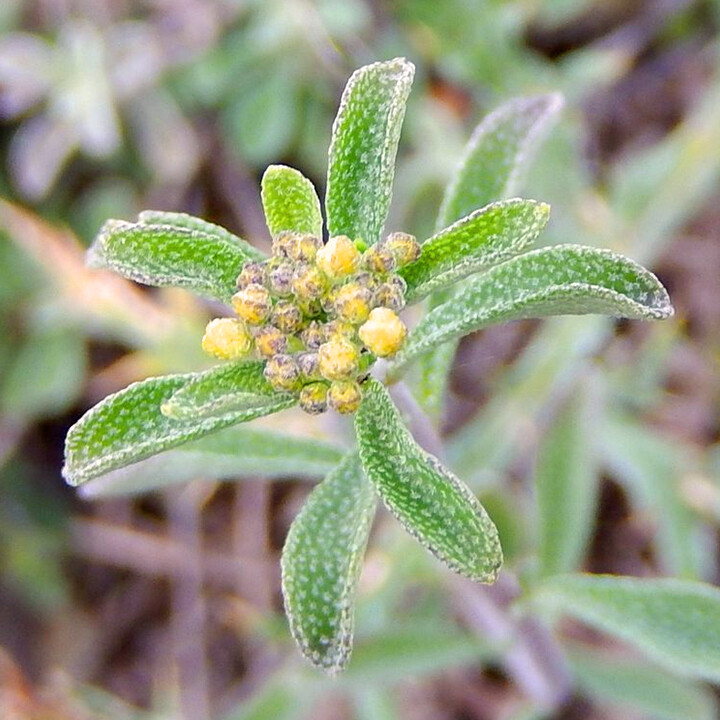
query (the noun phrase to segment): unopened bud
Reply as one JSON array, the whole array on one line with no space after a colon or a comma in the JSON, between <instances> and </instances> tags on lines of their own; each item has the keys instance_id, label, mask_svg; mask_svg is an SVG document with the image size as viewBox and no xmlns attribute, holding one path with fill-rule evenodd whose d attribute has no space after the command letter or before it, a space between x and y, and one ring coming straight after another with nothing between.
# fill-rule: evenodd
<instances>
[{"instance_id":1,"label":"unopened bud","mask_svg":"<svg viewBox=\"0 0 720 720\"><path fill-rule=\"evenodd\" d=\"M334 308L338 318L343 321L356 325L365 321L370 313L372 294L368 289L355 282L349 282L338 289L334 298Z\"/></svg>"},{"instance_id":2,"label":"unopened bud","mask_svg":"<svg viewBox=\"0 0 720 720\"><path fill-rule=\"evenodd\" d=\"M358 382L351 380L340 380L331 383L327 396L327 402L329 407L342 414L350 414L356 412L360 405L362 398L362 392Z\"/></svg>"},{"instance_id":3,"label":"unopened bud","mask_svg":"<svg viewBox=\"0 0 720 720\"><path fill-rule=\"evenodd\" d=\"M294 244L288 250L288 256L298 262L311 262L315 260L318 251L322 246L322 240L315 236L308 234L303 235L298 235Z\"/></svg>"},{"instance_id":4,"label":"unopened bud","mask_svg":"<svg viewBox=\"0 0 720 720\"><path fill-rule=\"evenodd\" d=\"M327 402L328 388L327 384L320 382L306 384L300 392L299 399L299 404L302 410L312 415L320 414L326 411L327 407Z\"/></svg>"},{"instance_id":5,"label":"unopened bud","mask_svg":"<svg viewBox=\"0 0 720 720\"><path fill-rule=\"evenodd\" d=\"M286 335L276 327L270 325L266 325L258 329L255 335L255 346L262 357L269 358L275 355L285 353L288 345L288 339Z\"/></svg>"},{"instance_id":6,"label":"unopened bud","mask_svg":"<svg viewBox=\"0 0 720 720\"><path fill-rule=\"evenodd\" d=\"M273 241L272 246L272 255L279 258L289 257L293 247L296 245L298 236L294 233L290 231L281 232Z\"/></svg>"},{"instance_id":7,"label":"unopened bud","mask_svg":"<svg viewBox=\"0 0 720 720\"><path fill-rule=\"evenodd\" d=\"M360 254L354 243L347 236L337 236L329 239L328 243L317 252L316 261L319 268L327 275L332 278L340 278L352 274L358 267L360 260Z\"/></svg>"},{"instance_id":8,"label":"unopened bud","mask_svg":"<svg viewBox=\"0 0 720 720\"><path fill-rule=\"evenodd\" d=\"M319 367L319 356L317 352L307 352L303 353L300 353L295 356L299 367L305 380L319 380L321 377Z\"/></svg>"},{"instance_id":9,"label":"unopened bud","mask_svg":"<svg viewBox=\"0 0 720 720\"><path fill-rule=\"evenodd\" d=\"M343 338L351 341L355 339L356 335L356 328L351 324L342 320L337 319L330 322L325 325L325 333L328 340L329 340L335 337Z\"/></svg>"},{"instance_id":10,"label":"unopened bud","mask_svg":"<svg viewBox=\"0 0 720 720\"><path fill-rule=\"evenodd\" d=\"M319 268L311 265L303 264L296 268L293 277L291 286L295 297L306 301L313 300L318 300L323 297L326 292L328 287L328 283L326 278Z\"/></svg>"},{"instance_id":11,"label":"unopened bud","mask_svg":"<svg viewBox=\"0 0 720 720\"><path fill-rule=\"evenodd\" d=\"M390 309L397 313L401 311L405 305L405 299L404 292L397 283L387 282L381 285L376 291L374 297L374 302L376 306Z\"/></svg>"},{"instance_id":12,"label":"unopened bud","mask_svg":"<svg viewBox=\"0 0 720 720\"><path fill-rule=\"evenodd\" d=\"M337 336L320 346L318 352L320 373L326 380L337 380L350 378L357 372L358 364L358 352L355 346L346 339Z\"/></svg>"},{"instance_id":13,"label":"unopened bud","mask_svg":"<svg viewBox=\"0 0 720 720\"><path fill-rule=\"evenodd\" d=\"M384 247L394 256L398 267L403 267L419 258L421 251L421 247L414 236L401 232L396 232L389 235L384 242Z\"/></svg>"},{"instance_id":14,"label":"unopened bud","mask_svg":"<svg viewBox=\"0 0 720 720\"><path fill-rule=\"evenodd\" d=\"M294 267L292 263L288 261L281 261L273 266L268 275L268 284L272 292L276 295L281 297L285 297L292 294L292 282L294 274Z\"/></svg>"},{"instance_id":15,"label":"unopened bud","mask_svg":"<svg viewBox=\"0 0 720 720\"><path fill-rule=\"evenodd\" d=\"M403 345L407 332L406 327L394 311L383 307L378 307L371 311L368 319L359 329L358 334L365 346L373 353L379 357L387 357L395 354Z\"/></svg>"},{"instance_id":16,"label":"unopened bud","mask_svg":"<svg viewBox=\"0 0 720 720\"><path fill-rule=\"evenodd\" d=\"M245 356L251 351L253 344L253 339L244 323L234 318L217 318L208 323L202 341L203 350L217 358L227 360L238 359Z\"/></svg>"},{"instance_id":17,"label":"unopened bud","mask_svg":"<svg viewBox=\"0 0 720 720\"><path fill-rule=\"evenodd\" d=\"M362 257L362 264L365 269L373 273L386 274L396 270L397 262L393 254L385 247L383 243L378 243L367 250Z\"/></svg>"},{"instance_id":18,"label":"unopened bud","mask_svg":"<svg viewBox=\"0 0 720 720\"><path fill-rule=\"evenodd\" d=\"M268 359L264 370L264 374L269 383L277 390L282 391L295 391L299 389L301 384L301 371L296 361L292 356L285 354L278 354Z\"/></svg>"},{"instance_id":19,"label":"unopened bud","mask_svg":"<svg viewBox=\"0 0 720 720\"><path fill-rule=\"evenodd\" d=\"M326 341L326 334L322 325L316 321L312 321L301 333L300 338L308 350L316 350Z\"/></svg>"},{"instance_id":20,"label":"unopened bud","mask_svg":"<svg viewBox=\"0 0 720 720\"><path fill-rule=\"evenodd\" d=\"M233 308L237 315L252 325L259 325L267 319L272 309L272 303L270 294L266 288L260 285L250 285L235 294L232 298L231 303Z\"/></svg>"},{"instance_id":21,"label":"unopened bud","mask_svg":"<svg viewBox=\"0 0 720 720\"><path fill-rule=\"evenodd\" d=\"M266 278L266 274L264 265L258 262L247 262L243 267L238 277L236 282L238 289L242 290L251 285L264 285Z\"/></svg>"},{"instance_id":22,"label":"unopened bud","mask_svg":"<svg viewBox=\"0 0 720 720\"><path fill-rule=\"evenodd\" d=\"M303 321L303 316L301 310L293 303L289 301L278 301L274 307L270 317L273 324L285 333L293 334L301 328Z\"/></svg>"}]
</instances>

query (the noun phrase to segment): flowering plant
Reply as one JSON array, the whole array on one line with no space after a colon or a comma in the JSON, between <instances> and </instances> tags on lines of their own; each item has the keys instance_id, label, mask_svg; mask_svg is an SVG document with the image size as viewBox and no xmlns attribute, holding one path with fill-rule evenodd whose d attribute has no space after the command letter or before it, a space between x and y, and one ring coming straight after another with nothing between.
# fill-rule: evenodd
<instances>
[{"instance_id":1,"label":"flowering plant","mask_svg":"<svg viewBox=\"0 0 720 720\"><path fill-rule=\"evenodd\" d=\"M202 342L206 351L226 362L205 372L151 378L110 396L86 413L68 432L64 477L72 484L124 481L118 470L137 468L146 458L184 444L199 449L225 428L297 405L312 415L329 409L353 415L358 449L327 459L334 467L314 490L289 531L282 558L283 595L292 633L304 655L315 665L333 673L346 666L351 652L355 589L378 497L416 539L454 571L478 582L493 583L503 561L495 526L469 487L418 444L406 426L383 381L398 384L406 366L417 360L432 370L441 367L449 341L497 322L556 314L602 313L637 319L661 319L673 314L667 293L654 275L625 257L603 250L567 244L527 251L547 222L550 207L532 200L510 199L520 164L560 102L555 95L516 100L488 116L473 135L457 175L447 189L435 235L421 243L403 232L382 237L391 195L395 156L414 67L402 58L361 67L350 77L332 130L325 207L329 239L324 244L321 206L312 184L294 169L272 165L262 180L262 200L274 247L271 259L221 227L178 213L144 212L135 223L109 220L90 250L90 262L149 285L183 287L230 304L237 316L211 320ZM429 298L429 309L409 333L398 313L406 306ZM254 447L264 443L278 456L293 449L250 435ZM384 373L375 372L384 357Z\"/></svg>"}]
</instances>

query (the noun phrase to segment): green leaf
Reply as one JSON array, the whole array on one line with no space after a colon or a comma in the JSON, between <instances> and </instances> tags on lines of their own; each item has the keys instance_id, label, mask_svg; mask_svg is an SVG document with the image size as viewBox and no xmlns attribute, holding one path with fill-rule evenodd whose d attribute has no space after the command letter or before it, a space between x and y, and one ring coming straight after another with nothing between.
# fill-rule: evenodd
<instances>
[{"instance_id":1,"label":"green leaf","mask_svg":"<svg viewBox=\"0 0 720 720\"><path fill-rule=\"evenodd\" d=\"M84 497L105 497L145 492L172 484L182 483L198 477L214 480L232 479L248 477L274 478L288 476L318 477L326 475L339 463L345 453L340 448L320 440L253 429L242 426L218 431L206 437L185 444L178 448L163 452L126 467L114 470L85 484L81 489Z\"/></svg>"},{"instance_id":2,"label":"green leaf","mask_svg":"<svg viewBox=\"0 0 720 720\"><path fill-rule=\"evenodd\" d=\"M717 705L709 691L680 679L656 667L615 653L599 652L587 646L574 643L567 654L571 668L582 691L603 703L609 703L630 709L654 720L712 720L717 718Z\"/></svg>"},{"instance_id":3,"label":"green leaf","mask_svg":"<svg viewBox=\"0 0 720 720\"><path fill-rule=\"evenodd\" d=\"M435 458L420 448L402 422L398 411L384 387L370 377L363 385L363 400L355 421L361 460L367 476L388 508L408 531L438 558L456 572L477 581L490 583L495 580L502 561L502 554L496 528L473 493Z\"/></svg>"},{"instance_id":4,"label":"green leaf","mask_svg":"<svg viewBox=\"0 0 720 720\"><path fill-rule=\"evenodd\" d=\"M447 189L438 217L438 228L444 227L464 217L473 211L495 201L511 196L516 190L533 149L541 141L550 122L563 106L562 98L558 93L511 100L485 117L475 130L467 146L457 173Z\"/></svg>"},{"instance_id":5,"label":"green leaf","mask_svg":"<svg viewBox=\"0 0 720 720\"><path fill-rule=\"evenodd\" d=\"M283 165L271 165L266 170L262 179L262 201L267 224L273 238L284 231L293 231L321 237L323 224L320 203L313 184L297 170Z\"/></svg>"},{"instance_id":6,"label":"green leaf","mask_svg":"<svg viewBox=\"0 0 720 720\"><path fill-rule=\"evenodd\" d=\"M715 681L720 680L720 589L704 583L671 579L649 579L596 575L564 575L549 579L538 588L533 597L540 606L564 613L627 642L667 669L681 674Z\"/></svg>"},{"instance_id":7,"label":"green leaf","mask_svg":"<svg viewBox=\"0 0 720 720\"><path fill-rule=\"evenodd\" d=\"M550 209L547 204L529 200L514 199L491 204L463 218L426 241L422 247L422 252L418 260L399 271L409 285L406 296L409 303L416 302L432 292L450 286L462 278L502 262L520 253L532 244L547 223Z\"/></svg>"},{"instance_id":8,"label":"green leaf","mask_svg":"<svg viewBox=\"0 0 720 720\"><path fill-rule=\"evenodd\" d=\"M348 664L352 648L355 594L369 533L377 503L372 486L365 478L357 455L351 454L317 486L292 524L282 554L282 586L286 612L292 633L304 656L315 666L329 673L339 672Z\"/></svg>"},{"instance_id":9,"label":"green leaf","mask_svg":"<svg viewBox=\"0 0 720 720\"><path fill-rule=\"evenodd\" d=\"M590 376L589 381L575 391L567 404L554 421L540 444L535 475L537 489L538 549L541 575L552 575L576 570L583 556L592 529L596 507L598 472L596 447L598 398Z\"/></svg>"},{"instance_id":10,"label":"green leaf","mask_svg":"<svg viewBox=\"0 0 720 720\"><path fill-rule=\"evenodd\" d=\"M153 286L172 286L186 288L198 294L228 302L235 291L235 280L245 262L264 258L261 252L230 234L200 220L179 214L162 214L151 212L142 214L138 223L110 220L105 224L88 252L88 264L93 267L109 268L129 279ZM173 224L157 224L160 219L166 219Z\"/></svg>"},{"instance_id":11,"label":"green leaf","mask_svg":"<svg viewBox=\"0 0 720 720\"><path fill-rule=\"evenodd\" d=\"M223 364L200 374L177 390L160 408L163 414L176 420L188 421L223 415L229 412L247 413L256 417L273 413L292 406L297 400L294 395L275 391L263 375L264 362L256 361Z\"/></svg>"},{"instance_id":12,"label":"green leaf","mask_svg":"<svg viewBox=\"0 0 720 720\"><path fill-rule=\"evenodd\" d=\"M109 396L87 412L71 427L66 438L63 476L70 485L77 485L116 469L236 423L245 421L276 411L275 407L236 410L219 416L190 420L186 422L171 419L161 413L161 405L169 400L174 393L187 384L202 378L206 373L194 373L153 378L132 384L123 390Z\"/></svg>"},{"instance_id":13,"label":"green leaf","mask_svg":"<svg viewBox=\"0 0 720 720\"><path fill-rule=\"evenodd\" d=\"M512 259L466 282L461 295L432 310L418 323L395 360L395 368L447 341L494 324L525 318L537 318L551 315L598 313L636 319L662 319L671 316L673 311L666 291L654 275L629 259L610 251L572 245L560 245L536 250Z\"/></svg>"},{"instance_id":14,"label":"green leaf","mask_svg":"<svg viewBox=\"0 0 720 720\"><path fill-rule=\"evenodd\" d=\"M403 58L397 58L389 61L370 64L355 71L347 83L334 124L329 156L326 203L328 227L331 236L346 235L353 239L362 239L370 246L379 240L384 226L391 198L395 159L406 103L414 75L414 66Z\"/></svg>"},{"instance_id":15,"label":"green leaf","mask_svg":"<svg viewBox=\"0 0 720 720\"><path fill-rule=\"evenodd\" d=\"M137 222L142 225L156 225L173 227L200 232L208 236L216 238L218 241L232 243L249 253L255 253L261 259L261 252L223 227L204 220L198 217L183 213L164 211L146 210L139 213Z\"/></svg>"}]
</instances>

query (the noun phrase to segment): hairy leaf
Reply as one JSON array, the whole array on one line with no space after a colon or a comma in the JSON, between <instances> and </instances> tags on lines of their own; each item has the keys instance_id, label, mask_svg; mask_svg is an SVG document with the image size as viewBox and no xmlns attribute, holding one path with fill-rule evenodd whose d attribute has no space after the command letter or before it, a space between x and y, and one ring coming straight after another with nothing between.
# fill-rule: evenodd
<instances>
[{"instance_id":1,"label":"hairy leaf","mask_svg":"<svg viewBox=\"0 0 720 720\"><path fill-rule=\"evenodd\" d=\"M257 417L275 412L290 407L296 402L296 398L288 393L280 393L273 389L263 374L264 362L254 361L250 362L237 362L220 365L199 375L174 393L161 407L162 413L173 419L188 421L222 415L228 412L246 412Z\"/></svg>"},{"instance_id":2,"label":"hairy leaf","mask_svg":"<svg viewBox=\"0 0 720 720\"><path fill-rule=\"evenodd\" d=\"M293 231L321 237L323 224L319 199L311 182L295 169L281 165L271 165L266 170L262 179L262 201L268 228L273 238L284 231Z\"/></svg>"},{"instance_id":3,"label":"hairy leaf","mask_svg":"<svg viewBox=\"0 0 720 720\"><path fill-rule=\"evenodd\" d=\"M597 433L596 416L598 401L594 389L586 384L578 388L552 424L540 445L536 468L538 537L538 551L541 574L548 575L574 571L582 558L592 529L596 505L598 474L596 440Z\"/></svg>"},{"instance_id":4,"label":"hairy leaf","mask_svg":"<svg viewBox=\"0 0 720 720\"><path fill-rule=\"evenodd\" d=\"M396 367L448 340L459 337L490 325L525 318L537 318L551 315L597 313L637 319L660 319L669 317L673 311L666 291L654 275L629 259L610 251L571 245L562 245L536 250L510 260L467 282L459 296L430 311L414 329L395 361Z\"/></svg>"},{"instance_id":5,"label":"hairy leaf","mask_svg":"<svg viewBox=\"0 0 720 720\"><path fill-rule=\"evenodd\" d=\"M88 264L93 267L107 267L132 280L154 286L170 286L186 288L198 294L228 302L235 291L235 280L245 261L263 259L261 252L218 227L187 215L148 212L142 214L138 223L110 220L105 224L88 252ZM161 220L168 220L173 224L157 224Z\"/></svg>"},{"instance_id":6,"label":"hairy leaf","mask_svg":"<svg viewBox=\"0 0 720 720\"><path fill-rule=\"evenodd\" d=\"M149 491L171 484L183 483L197 477L216 480L232 479L247 476L270 478L289 476L317 477L326 475L340 462L344 453L340 448L320 440L254 429L242 426L218 431L206 437L185 444L178 448L163 452L126 467L114 470L85 484L81 493L86 497L103 497L132 494Z\"/></svg>"},{"instance_id":7,"label":"hairy leaf","mask_svg":"<svg viewBox=\"0 0 720 720\"><path fill-rule=\"evenodd\" d=\"M447 189L438 217L438 228L444 227L491 202L506 198L515 193L532 151L542 138L550 122L563 106L562 98L558 93L511 100L486 116L475 130L467 146L457 173Z\"/></svg>"},{"instance_id":8,"label":"hairy leaf","mask_svg":"<svg viewBox=\"0 0 720 720\"><path fill-rule=\"evenodd\" d=\"M647 663L640 662L637 658L628 658L616 653L600 653L590 647L573 644L568 655L571 668L581 689L601 702L629 708L655 720L714 720L717 716L717 705L709 691Z\"/></svg>"},{"instance_id":9,"label":"hairy leaf","mask_svg":"<svg viewBox=\"0 0 720 720\"><path fill-rule=\"evenodd\" d=\"M367 476L388 508L412 535L449 567L460 574L481 582L493 582L503 560L496 528L473 493L435 458L419 447L401 420L397 409L383 386L370 377L363 385L363 401L356 417L356 429L361 459Z\"/></svg>"},{"instance_id":10,"label":"hairy leaf","mask_svg":"<svg viewBox=\"0 0 720 720\"><path fill-rule=\"evenodd\" d=\"M539 605L568 614L598 629L613 635L629 643L658 663L680 674L716 681L720 679L720 589L704 583L671 579L649 579L596 575L566 575L550 578L539 587L534 596Z\"/></svg>"},{"instance_id":11,"label":"hairy leaf","mask_svg":"<svg viewBox=\"0 0 720 720\"><path fill-rule=\"evenodd\" d=\"M369 246L379 240L384 226L391 198L395 159L407 99L414 75L414 66L402 57L390 61L371 64L356 70L347 83L334 124L329 156L326 203L328 227L331 236L346 235L353 239L363 239Z\"/></svg>"},{"instance_id":12,"label":"hairy leaf","mask_svg":"<svg viewBox=\"0 0 720 720\"><path fill-rule=\"evenodd\" d=\"M303 654L314 665L332 674L342 670L349 660L352 647L355 595L363 558L377 502L372 486L365 477L357 455L351 454L314 489L304 507L292 523L282 554L282 584L285 607L292 633Z\"/></svg>"},{"instance_id":13,"label":"hairy leaf","mask_svg":"<svg viewBox=\"0 0 720 720\"><path fill-rule=\"evenodd\" d=\"M426 241L422 247L422 252L418 260L399 271L408 284L406 296L409 303L416 302L432 292L450 286L462 278L502 262L525 250L537 237L547 222L550 208L547 204L529 200L514 199L491 204L463 218Z\"/></svg>"},{"instance_id":14,"label":"hairy leaf","mask_svg":"<svg viewBox=\"0 0 720 720\"><path fill-rule=\"evenodd\" d=\"M114 470L233 424L246 421L276 411L275 407L248 410L240 409L218 416L186 421L174 420L162 414L161 407L174 393L187 384L203 377L204 372L152 378L132 384L120 392L110 395L87 412L71 427L66 438L63 475L69 484L76 485Z\"/></svg>"}]
</instances>

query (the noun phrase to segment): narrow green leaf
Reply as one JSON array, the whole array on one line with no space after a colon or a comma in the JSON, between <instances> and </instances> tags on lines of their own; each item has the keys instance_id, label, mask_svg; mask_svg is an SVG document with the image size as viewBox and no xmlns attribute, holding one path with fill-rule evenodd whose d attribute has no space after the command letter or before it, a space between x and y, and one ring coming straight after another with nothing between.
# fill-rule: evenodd
<instances>
[{"instance_id":1,"label":"narrow green leaf","mask_svg":"<svg viewBox=\"0 0 720 720\"><path fill-rule=\"evenodd\" d=\"M226 363L206 371L184 385L162 404L161 409L163 414L176 420L189 421L195 419L202 419L234 412L246 413L255 417L273 413L292 406L296 401L296 397L288 393L280 393L273 389L263 375L264 361Z\"/></svg>"},{"instance_id":2,"label":"narrow green leaf","mask_svg":"<svg viewBox=\"0 0 720 720\"><path fill-rule=\"evenodd\" d=\"M293 231L322 237L322 217L319 199L311 182L295 169L281 165L271 165L266 170L262 179L262 201L267 224L273 238L284 231Z\"/></svg>"},{"instance_id":3,"label":"narrow green leaf","mask_svg":"<svg viewBox=\"0 0 720 720\"><path fill-rule=\"evenodd\" d=\"M178 390L189 383L203 377L204 372L152 378L132 384L120 392L110 395L87 412L71 427L66 438L63 476L70 485L77 485L116 469L197 438L219 429L275 411L275 406L266 411L241 409L219 416L183 421L174 420L163 415L160 408Z\"/></svg>"},{"instance_id":4,"label":"narrow green leaf","mask_svg":"<svg viewBox=\"0 0 720 720\"><path fill-rule=\"evenodd\" d=\"M583 556L593 525L597 497L598 469L596 446L598 394L592 386L594 378L590 377L572 396L553 423L540 444L535 475L537 492L538 548L541 575L551 575L575 571Z\"/></svg>"},{"instance_id":5,"label":"narrow green leaf","mask_svg":"<svg viewBox=\"0 0 720 720\"><path fill-rule=\"evenodd\" d=\"M330 472L340 461L344 454L343 449L317 439L282 434L240 426L218 431L206 437L185 444L178 448L163 452L126 467L114 470L85 484L82 488L82 496L93 498L126 495L149 491L171 484L183 483L197 477L216 480L250 477L273 478L286 476L321 477Z\"/></svg>"},{"instance_id":6,"label":"narrow green leaf","mask_svg":"<svg viewBox=\"0 0 720 720\"><path fill-rule=\"evenodd\" d=\"M264 259L262 253L229 233L198 219L183 215L149 212L141 215L138 224L112 219L104 225L88 252L88 264L93 267L109 268L134 281L155 286L172 286L186 288L198 294L228 302L235 291L235 280L245 261ZM157 224L161 220L167 220L173 224Z\"/></svg>"},{"instance_id":7,"label":"narrow green leaf","mask_svg":"<svg viewBox=\"0 0 720 720\"><path fill-rule=\"evenodd\" d=\"M370 377L363 385L363 400L355 421L361 460L367 476L388 508L399 520L406 530L449 567L460 574L478 581L490 583L495 580L502 561L502 554L496 528L475 496L464 483L443 466L437 459L420 448L402 422L398 411L384 387Z\"/></svg>"},{"instance_id":8,"label":"narrow green leaf","mask_svg":"<svg viewBox=\"0 0 720 720\"><path fill-rule=\"evenodd\" d=\"M326 203L328 227L331 236L346 235L353 239L363 239L369 246L379 240L384 226L391 198L395 159L406 103L414 76L414 65L403 58L397 58L389 61L370 64L355 71L347 83L334 124L329 156Z\"/></svg>"},{"instance_id":9,"label":"narrow green leaf","mask_svg":"<svg viewBox=\"0 0 720 720\"><path fill-rule=\"evenodd\" d=\"M432 292L450 286L462 278L502 262L520 253L532 244L547 223L550 209L548 205L531 200L512 199L491 204L461 219L426 241L422 247L422 252L418 260L399 271L409 285L406 296L409 303L416 302Z\"/></svg>"},{"instance_id":10,"label":"narrow green leaf","mask_svg":"<svg viewBox=\"0 0 720 720\"><path fill-rule=\"evenodd\" d=\"M717 716L717 705L711 693L703 688L680 679L654 666L615 653L599 652L590 647L574 643L567 654L570 664L581 690L604 703L609 703L637 711L654 720L714 720Z\"/></svg>"},{"instance_id":11,"label":"narrow green leaf","mask_svg":"<svg viewBox=\"0 0 720 720\"><path fill-rule=\"evenodd\" d=\"M629 643L661 665L679 674L712 680L720 680L720 589L704 583L671 579L649 579L596 575L566 575L550 578L537 589L534 598L540 606L567 614Z\"/></svg>"},{"instance_id":12,"label":"narrow green leaf","mask_svg":"<svg viewBox=\"0 0 720 720\"><path fill-rule=\"evenodd\" d=\"M447 190L438 217L438 228L444 227L493 201L504 199L515 193L533 149L541 140L552 119L556 116L563 104L562 97L558 93L511 100L486 116L475 130L467 146L458 171Z\"/></svg>"},{"instance_id":13,"label":"narrow green leaf","mask_svg":"<svg viewBox=\"0 0 720 720\"><path fill-rule=\"evenodd\" d=\"M629 259L610 251L571 245L559 245L533 251L512 259L467 282L459 296L430 311L414 329L395 361L396 368L448 340L462 336L490 325L525 318L537 318L551 315L596 313L636 319L661 319L669 317L673 311L666 291L654 275Z\"/></svg>"},{"instance_id":14,"label":"narrow green leaf","mask_svg":"<svg viewBox=\"0 0 720 720\"><path fill-rule=\"evenodd\" d=\"M355 594L369 533L377 503L372 486L365 477L356 454L350 455L314 489L305 505L292 524L282 554L282 586L286 612L292 633L304 656L315 666L329 673L339 672L348 664L352 648Z\"/></svg>"}]
</instances>

